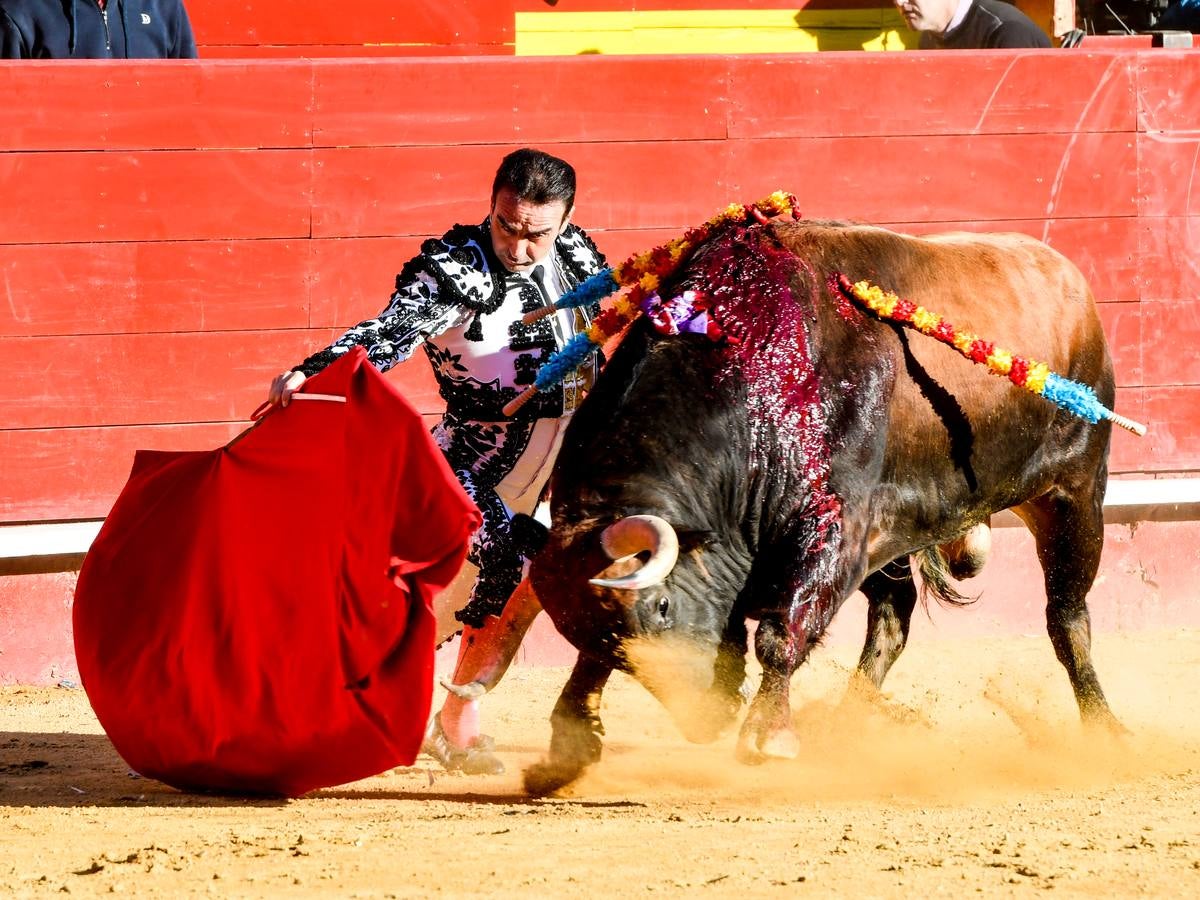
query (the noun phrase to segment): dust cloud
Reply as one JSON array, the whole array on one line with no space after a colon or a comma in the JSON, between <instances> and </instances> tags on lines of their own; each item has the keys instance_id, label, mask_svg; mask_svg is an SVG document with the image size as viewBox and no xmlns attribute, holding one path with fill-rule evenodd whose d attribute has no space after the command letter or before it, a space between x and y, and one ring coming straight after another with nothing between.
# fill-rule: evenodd
<instances>
[{"instance_id":1,"label":"dust cloud","mask_svg":"<svg viewBox=\"0 0 1200 900\"><path fill-rule=\"evenodd\" d=\"M792 681L792 723L802 745L799 758L746 767L734 761L734 745L742 717L715 742L704 745L687 744L669 715L630 679L616 685L604 715L609 748L603 763L574 790L576 794L680 795L701 791L764 805L832 801L960 803L1001 799L1041 791L1087 790L1196 766L1200 749L1200 725L1193 714L1199 692L1192 675L1200 658L1200 641L1195 634L1176 635L1168 642L1180 659L1156 653L1159 644L1153 636L1097 638L1097 667L1125 734L1081 724L1067 680L1045 637L932 641L910 646L888 677L881 698L867 699L847 690L857 647L819 648ZM672 696L661 686L686 668L672 651L658 654L643 646L637 658L660 696L666 696L677 718L707 714L701 706L688 708L690 693L680 690Z\"/></svg>"}]
</instances>

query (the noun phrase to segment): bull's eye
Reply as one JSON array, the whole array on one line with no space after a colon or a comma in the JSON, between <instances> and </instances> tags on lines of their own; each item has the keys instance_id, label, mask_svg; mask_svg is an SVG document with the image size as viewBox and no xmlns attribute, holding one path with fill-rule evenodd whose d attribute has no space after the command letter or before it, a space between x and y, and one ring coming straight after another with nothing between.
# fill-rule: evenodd
<instances>
[{"instance_id":1,"label":"bull's eye","mask_svg":"<svg viewBox=\"0 0 1200 900\"><path fill-rule=\"evenodd\" d=\"M665 595L659 598L657 609L658 613L661 617L665 618L669 609L669 600Z\"/></svg>"}]
</instances>

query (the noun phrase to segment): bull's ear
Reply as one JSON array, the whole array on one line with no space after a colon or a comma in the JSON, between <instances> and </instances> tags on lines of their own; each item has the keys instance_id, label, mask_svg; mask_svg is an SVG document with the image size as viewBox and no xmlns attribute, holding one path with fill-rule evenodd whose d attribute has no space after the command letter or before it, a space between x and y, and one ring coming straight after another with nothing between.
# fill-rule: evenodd
<instances>
[{"instance_id":1,"label":"bull's ear","mask_svg":"<svg viewBox=\"0 0 1200 900\"><path fill-rule=\"evenodd\" d=\"M543 524L527 514L518 513L513 516L510 525L510 532L513 543L518 552L524 557L528 559L536 555L544 546L548 539L549 531Z\"/></svg>"},{"instance_id":2,"label":"bull's ear","mask_svg":"<svg viewBox=\"0 0 1200 900\"><path fill-rule=\"evenodd\" d=\"M717 537L714 532L707 530L690 530L676 529L681 552L686 552L696 549L704 549L717 542Z\"/></svg>"}]
</instances>

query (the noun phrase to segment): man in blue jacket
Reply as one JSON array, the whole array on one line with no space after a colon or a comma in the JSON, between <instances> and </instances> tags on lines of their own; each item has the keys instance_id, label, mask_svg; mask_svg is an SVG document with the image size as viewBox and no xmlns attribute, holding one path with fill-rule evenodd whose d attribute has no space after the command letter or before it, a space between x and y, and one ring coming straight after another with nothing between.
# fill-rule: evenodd
<instances>
[{"instance_id":1,"label":"man in blue jacket","mask_svg":"<svg viewBox=\"0 0 1200 900\"><path fill-rule=\"evenodd\" d=\"M181 0L0 0L0 59L161 58L196 58L197 53L189 19Z\"/></svg>"}]
</instances>

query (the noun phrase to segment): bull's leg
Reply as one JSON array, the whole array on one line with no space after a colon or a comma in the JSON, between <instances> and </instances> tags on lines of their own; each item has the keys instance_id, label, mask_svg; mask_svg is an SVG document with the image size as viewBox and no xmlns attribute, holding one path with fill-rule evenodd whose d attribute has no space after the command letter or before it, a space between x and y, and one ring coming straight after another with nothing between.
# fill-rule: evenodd
<instances>
[{"instance_id":1,"label":"bull's leg","mask_svg":"<svg viewBox=\"0 0 1200 900\"><path fill-rule=\"evenodd\" d=\"M526 578L518 586L506 604L500 617L488 620L483 628L465 628L461 636L459 654L452 678L444 685L449 692L438 715L433 720L423 749L435 757L448 769L461 770L469 774L501 774L504 766L492 751L490 740L479 733L479 699L496 685L507 671L527 631L543 608Z\"/></svg>"},{"instance_id":2,"label":"bull's leg","mask_svg":"<svg viewBox=\"0 0 1200 900\"><path fill-rule=\"evenodd\" d=\"M551 715L552 735L548 758L527 768L524 774L524 786L531 795L544 796L577 780L588 767L600 759L604 730L599 715L599 710L602 691L612 671L613 666L581 653Z\"/></svg>"},{"instance_id":3,"label":"bull's leg","mask_svg":"<svg viewBox=\"0 0 1200 900\"><path fill-rule=\"evenodd\" d=\"M740 732L736 753L739 761L754 764L769 758L795 759L799 752L799 740L792 727L789 695L791 676L803 658L797 647L797 640L778 617L764 617L760 621L755 637L756 653L763 670L762 681Z\"/></svg>"},{"instance_id":4,"label":"bull's leg","mask_svg":"<svg viewBox=\"0 0 1200 900\"><path fill-rule=\"evenodd\" d=\"M910 570L908 557L904 556L892 561L867 577L860 588L868 601L866 639L852 683L852 689L869 695L877 693L891 667L905 648L909 633L911 618L917 599L917 590Z\"/></svg>"},{"instance_id":5,"label":"bull's leg","mask_svg":"<svg viewBox=\"0 0 1200 900\"><path fill-rule=\"evenodd\" d=\"M1056 655L1066 670L1084 722L1105 726L1114 731L1123 730L1109 708L1092 663L1090 648L1090 618L1085 599L1098 569L1103 540L1102 494L1070 493L1056 491L1028 503L1019 510L1035 537L1039 560L1044 573L1047 601L1047 630Z\"/></svg>"},{"instance_id":6,"label":"bull's leg","mask_svg":"<svg viewBox=\"0 0 1200 900\"><path fill-rule=\"evenodd\" d=\"M717 703L714 725L718 732L732 722L750 696L752 690L747 681L746 663L747 643L748 638L745 618L739 614L732 617L719 646L714 666L714 692Z\"/></svg>"}]
</instances>

